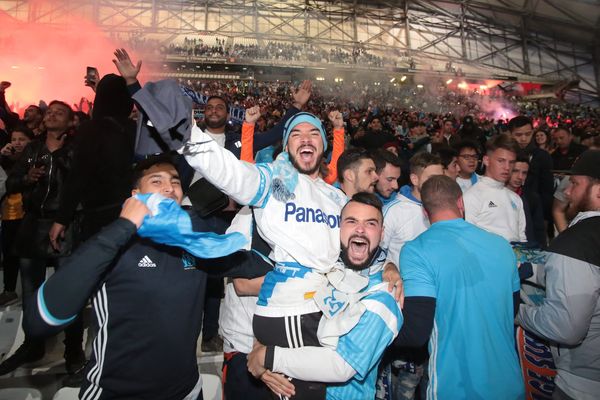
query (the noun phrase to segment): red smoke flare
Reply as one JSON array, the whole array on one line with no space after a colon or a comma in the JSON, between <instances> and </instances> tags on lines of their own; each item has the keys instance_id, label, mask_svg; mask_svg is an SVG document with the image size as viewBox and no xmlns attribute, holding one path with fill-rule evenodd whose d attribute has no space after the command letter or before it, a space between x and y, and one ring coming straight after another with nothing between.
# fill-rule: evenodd
<instances>
[{"instance_id":1,"label":"red smoke flare","mask_svg":"<svg viewBox=\"0 0 600 400\"><path fill-rule=\"evenodd\" d=\"M94 92L83 84L87 66L93 66L98 68L101 76L108 73L117 73L116 68L112 62L114 49L122 46L110 39L105 32L88 20L70 15L67 22L57 27L19 21L0 11L0 80L9 81L13 84L6 92L7 101L13 110L21 113L29 104L37 104L41 100L47 102L56 99L72 104L79 103L81 96L93 100ZM134 62L138 59L130 52Z\"/></svg>"}]
</instances>

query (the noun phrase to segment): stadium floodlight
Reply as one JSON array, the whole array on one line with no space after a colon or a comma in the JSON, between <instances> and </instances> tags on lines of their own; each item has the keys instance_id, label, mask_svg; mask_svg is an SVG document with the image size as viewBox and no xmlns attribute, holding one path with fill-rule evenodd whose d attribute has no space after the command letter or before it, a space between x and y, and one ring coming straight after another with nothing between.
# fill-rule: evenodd
<instances>
[{"instance_id":1,"label":"stadium floodlight","mask_svg":"<svg viewBox=\"0 0 600 400\"><path fill-rule=\"evenodd\" d=\"M390 79L390 83L392 83L397 79L394 77Z\"/></svg>"},{"instance_id":2,"label":"stadium floodlight","mask_svg":"<svg viewBox=\"0 0 600 400\"><path fill-rule=\"evenodd\" d=\"M402 82L404 82L407 78L407 76L405 75L403 75L400 80Z\"/></svg>"}]
</instances>

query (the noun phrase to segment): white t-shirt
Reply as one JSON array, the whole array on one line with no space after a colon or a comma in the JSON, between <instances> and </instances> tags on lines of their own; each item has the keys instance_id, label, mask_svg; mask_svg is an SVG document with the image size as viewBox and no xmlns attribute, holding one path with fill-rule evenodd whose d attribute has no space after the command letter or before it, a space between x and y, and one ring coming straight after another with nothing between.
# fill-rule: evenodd
<instances>
[{"instance_id":1,"label":"white t-shirt","mask_svg":"<svg viewBox=\"0 0 600 400\"><path fill-rule=\"evenodd\" d=\"M401 250L405 243L416 238L420 234L427 230L430 224L421 204L399 193L397 198L384 207L384 236L381 243L381 247L387 251L387 260L399 267L399 258Z\"/></svg>"},{"instance_id":2,"label":"white t-shirt","mask_svg":"<svg viewBox=\"0 0 600 400\"><path fill-rule=\"evenodd\" d=\"M526 223L522 200L517 194L505 187L504 183L500 182L485 176L480 178L478 182L465 192L463 197L465 208L465 219L469 222L474 224L490 232L495 233L503 237L510 242L526 242L525 227Z\"/></svg>"}]
</instances>

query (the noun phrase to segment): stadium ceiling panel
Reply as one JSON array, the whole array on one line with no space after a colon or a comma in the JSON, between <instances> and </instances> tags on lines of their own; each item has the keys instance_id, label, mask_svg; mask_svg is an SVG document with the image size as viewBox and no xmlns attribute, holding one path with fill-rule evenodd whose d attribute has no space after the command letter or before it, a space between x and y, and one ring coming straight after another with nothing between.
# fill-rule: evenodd
<instances>
[{"instance_id":1,"label":"stadium ceiling panel","mask_svg":"<svg viewBox=\"0 0 600 400\"><path fill-rule=\"evenodd\" d=\"M345 3L369 6L390 6L403 7L407 4L409 8L417 8L421 5L433 5L456 16L461 15L461 6L472 12L474 17L478 16L494 25L503 26L520 27L524 20L529 31L547 34L557 38L588 44L599 41L600 37L600 0L456 0L437 1L433 0L377 1L357 1L346 0Z\"/></svg>"}]
</instances>

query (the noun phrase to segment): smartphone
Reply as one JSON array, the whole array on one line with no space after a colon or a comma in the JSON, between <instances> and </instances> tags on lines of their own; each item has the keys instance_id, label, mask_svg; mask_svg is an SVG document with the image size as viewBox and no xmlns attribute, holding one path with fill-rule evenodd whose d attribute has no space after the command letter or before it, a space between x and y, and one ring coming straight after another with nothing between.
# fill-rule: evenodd
<instances>
[{"instance_id":1,"label":"smartphone","mask_svg":"<svg viewBox=\"0 0 600 400\"><path fill-rule=\"evenodd\" d=\"M97 83L99 76L98 68L89 66L86 69L86 74L85 81L86 79L86 84L91 83Z\"/></svg>"}]
</instances>

